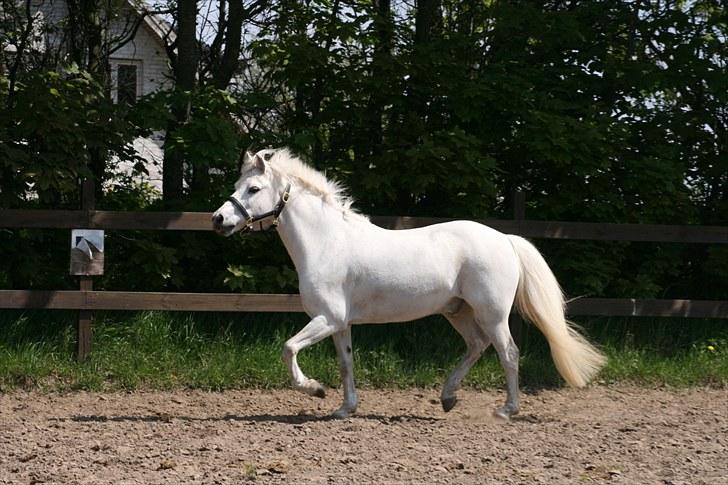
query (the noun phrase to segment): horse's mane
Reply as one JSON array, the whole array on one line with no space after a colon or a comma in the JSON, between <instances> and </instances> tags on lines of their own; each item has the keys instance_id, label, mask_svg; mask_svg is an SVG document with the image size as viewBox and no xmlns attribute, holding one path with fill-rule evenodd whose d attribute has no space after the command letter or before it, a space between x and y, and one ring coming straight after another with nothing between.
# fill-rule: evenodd
<instances>
[{"instance_id":1,"label":"horse's mane","mask_svg":"<svg viewBox=\"0 0 728 485\"><path fill-rule=\"evenodd\" d=\"M368 219L367 217L355 211L352 207L354 200L346 194L346 190L340 182L328 179L324 174L316 170L291 153L287 148L266 151L265 157L273 170L282 174L289 178L294 179L306 190L320 196L327 202L340 208L345 216L353 216Z\"/></svg>"}]
</instances>

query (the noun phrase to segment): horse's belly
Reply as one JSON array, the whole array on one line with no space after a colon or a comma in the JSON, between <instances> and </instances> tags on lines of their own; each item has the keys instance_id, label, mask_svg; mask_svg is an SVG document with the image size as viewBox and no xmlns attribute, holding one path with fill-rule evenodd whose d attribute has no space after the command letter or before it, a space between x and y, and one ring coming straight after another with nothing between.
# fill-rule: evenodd
<instances>
[{"instance_id":1,"label":"horse's belly","mask_svg":"<svg viewBox=\"0 0 728 485\"><path fill-rule=\"evenodd\" d=\"M384 289L367 293L360 298L353 297L349 311L349 320L351 324L368 323L381 323L410 321L430 315L449 311L448 308L454 306L458 300L449 290L432 291L424 293L408 291L404 289Z\"/></svg>"},{"instance_id":2,"label":"horse's belly","mask_svg":"<svg viewBox=\"0 0 728 485\"><path fill-rule=\"evenodd\" d=\"M353 323L379 323L407 321L442 312L449 301L458 296L458 282L461 266L461 259L458 252L445 244L433 244L418 246L392 245L387 252L379 251L361 257L361 261L349 271L347 286L349 290L349 321Z\"/></svg>"}]
</instances>

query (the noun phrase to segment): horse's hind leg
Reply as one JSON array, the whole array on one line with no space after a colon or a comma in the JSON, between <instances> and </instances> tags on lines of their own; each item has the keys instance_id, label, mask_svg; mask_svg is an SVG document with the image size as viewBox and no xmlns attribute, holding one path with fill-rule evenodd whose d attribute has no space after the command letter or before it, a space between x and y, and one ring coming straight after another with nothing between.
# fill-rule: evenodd
<instances>
[{"instance_id":1,"label":"horse's hind leg","mask_svg":"<svg viewBox=\"0 0 728 485\"><path fill-rule=\"evenodd\" d=\"M507 315L503 318L492 320L496 324L491 324L487 322L483 322L482 329L490 339L499 357L500 362L504 369L506 378L507 396L506 402L504 406L497 409L495 415L506 420L519 412L519 388L518 379L519 357L519 350L512 338L508 323Z\"/></svg>"},{"instance_id":2,"label":"horse's hind leg","mask_svg":"<svg viewBox=\"0 0 728 485\"><path fill-rule=\"evenodd\" d=\"M448 377L443 386L441 394L441 403L444 411L448 412L456 405L457 401L456 393L460 386L462 381L465 376L480 357L482 353L489 345L489 341L485 338L474 317L472 309L467 303L463 302L461 309L456 313L444 315L463 338L466 344L466 353L456 367Z\"/></svg>"}]
</instances>

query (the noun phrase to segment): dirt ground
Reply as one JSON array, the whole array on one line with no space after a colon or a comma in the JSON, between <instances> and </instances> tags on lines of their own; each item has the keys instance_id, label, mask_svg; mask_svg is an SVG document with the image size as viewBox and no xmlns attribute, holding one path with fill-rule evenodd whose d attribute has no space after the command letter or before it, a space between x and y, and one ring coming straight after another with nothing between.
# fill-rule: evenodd
<instances>
[{"instance_id":1,"label":"dirt ground","mask_svg":"<svg viewBox=\"0 0 728 485\"><path fill-rule=\"evenodd\" d=\"M505 398L502 392L461 391L459 405L449 414L442 413L436 390L361 390L358 416L341 421L325 417L340 404L338 390L330 390L326 399L319 400L290 391L162 392L45 394L25 391L0 395L0 483L116 484L349 483L531 483L728 484L728 389L667 390L626 387L597 387L585 390L549 390L523 395L522 413L507 424L492 418L492 411Z\"/></svg>"}]
</instances>

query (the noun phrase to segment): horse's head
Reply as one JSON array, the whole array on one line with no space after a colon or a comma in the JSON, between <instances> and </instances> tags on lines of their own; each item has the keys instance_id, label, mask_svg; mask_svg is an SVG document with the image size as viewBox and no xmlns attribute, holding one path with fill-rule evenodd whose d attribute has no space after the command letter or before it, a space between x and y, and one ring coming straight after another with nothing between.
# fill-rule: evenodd
<instances>
[{"instance_id":1,"label":"horse's head","mask_svg":"<svg viewBox=\"0 0 728 485\"><path fill-rule=\"evenodd\" d=\"M242 163L239 178L235 185L235 190L227 200L214 213L212 217L213 229L220 235L229 236L239 231L265 230L277 224L278 217L289 199L290 184L271 169L268 161L275 152L274 150L262 150L254 154L246 151L242 155Z\"/></svg>"}]
</instances>

